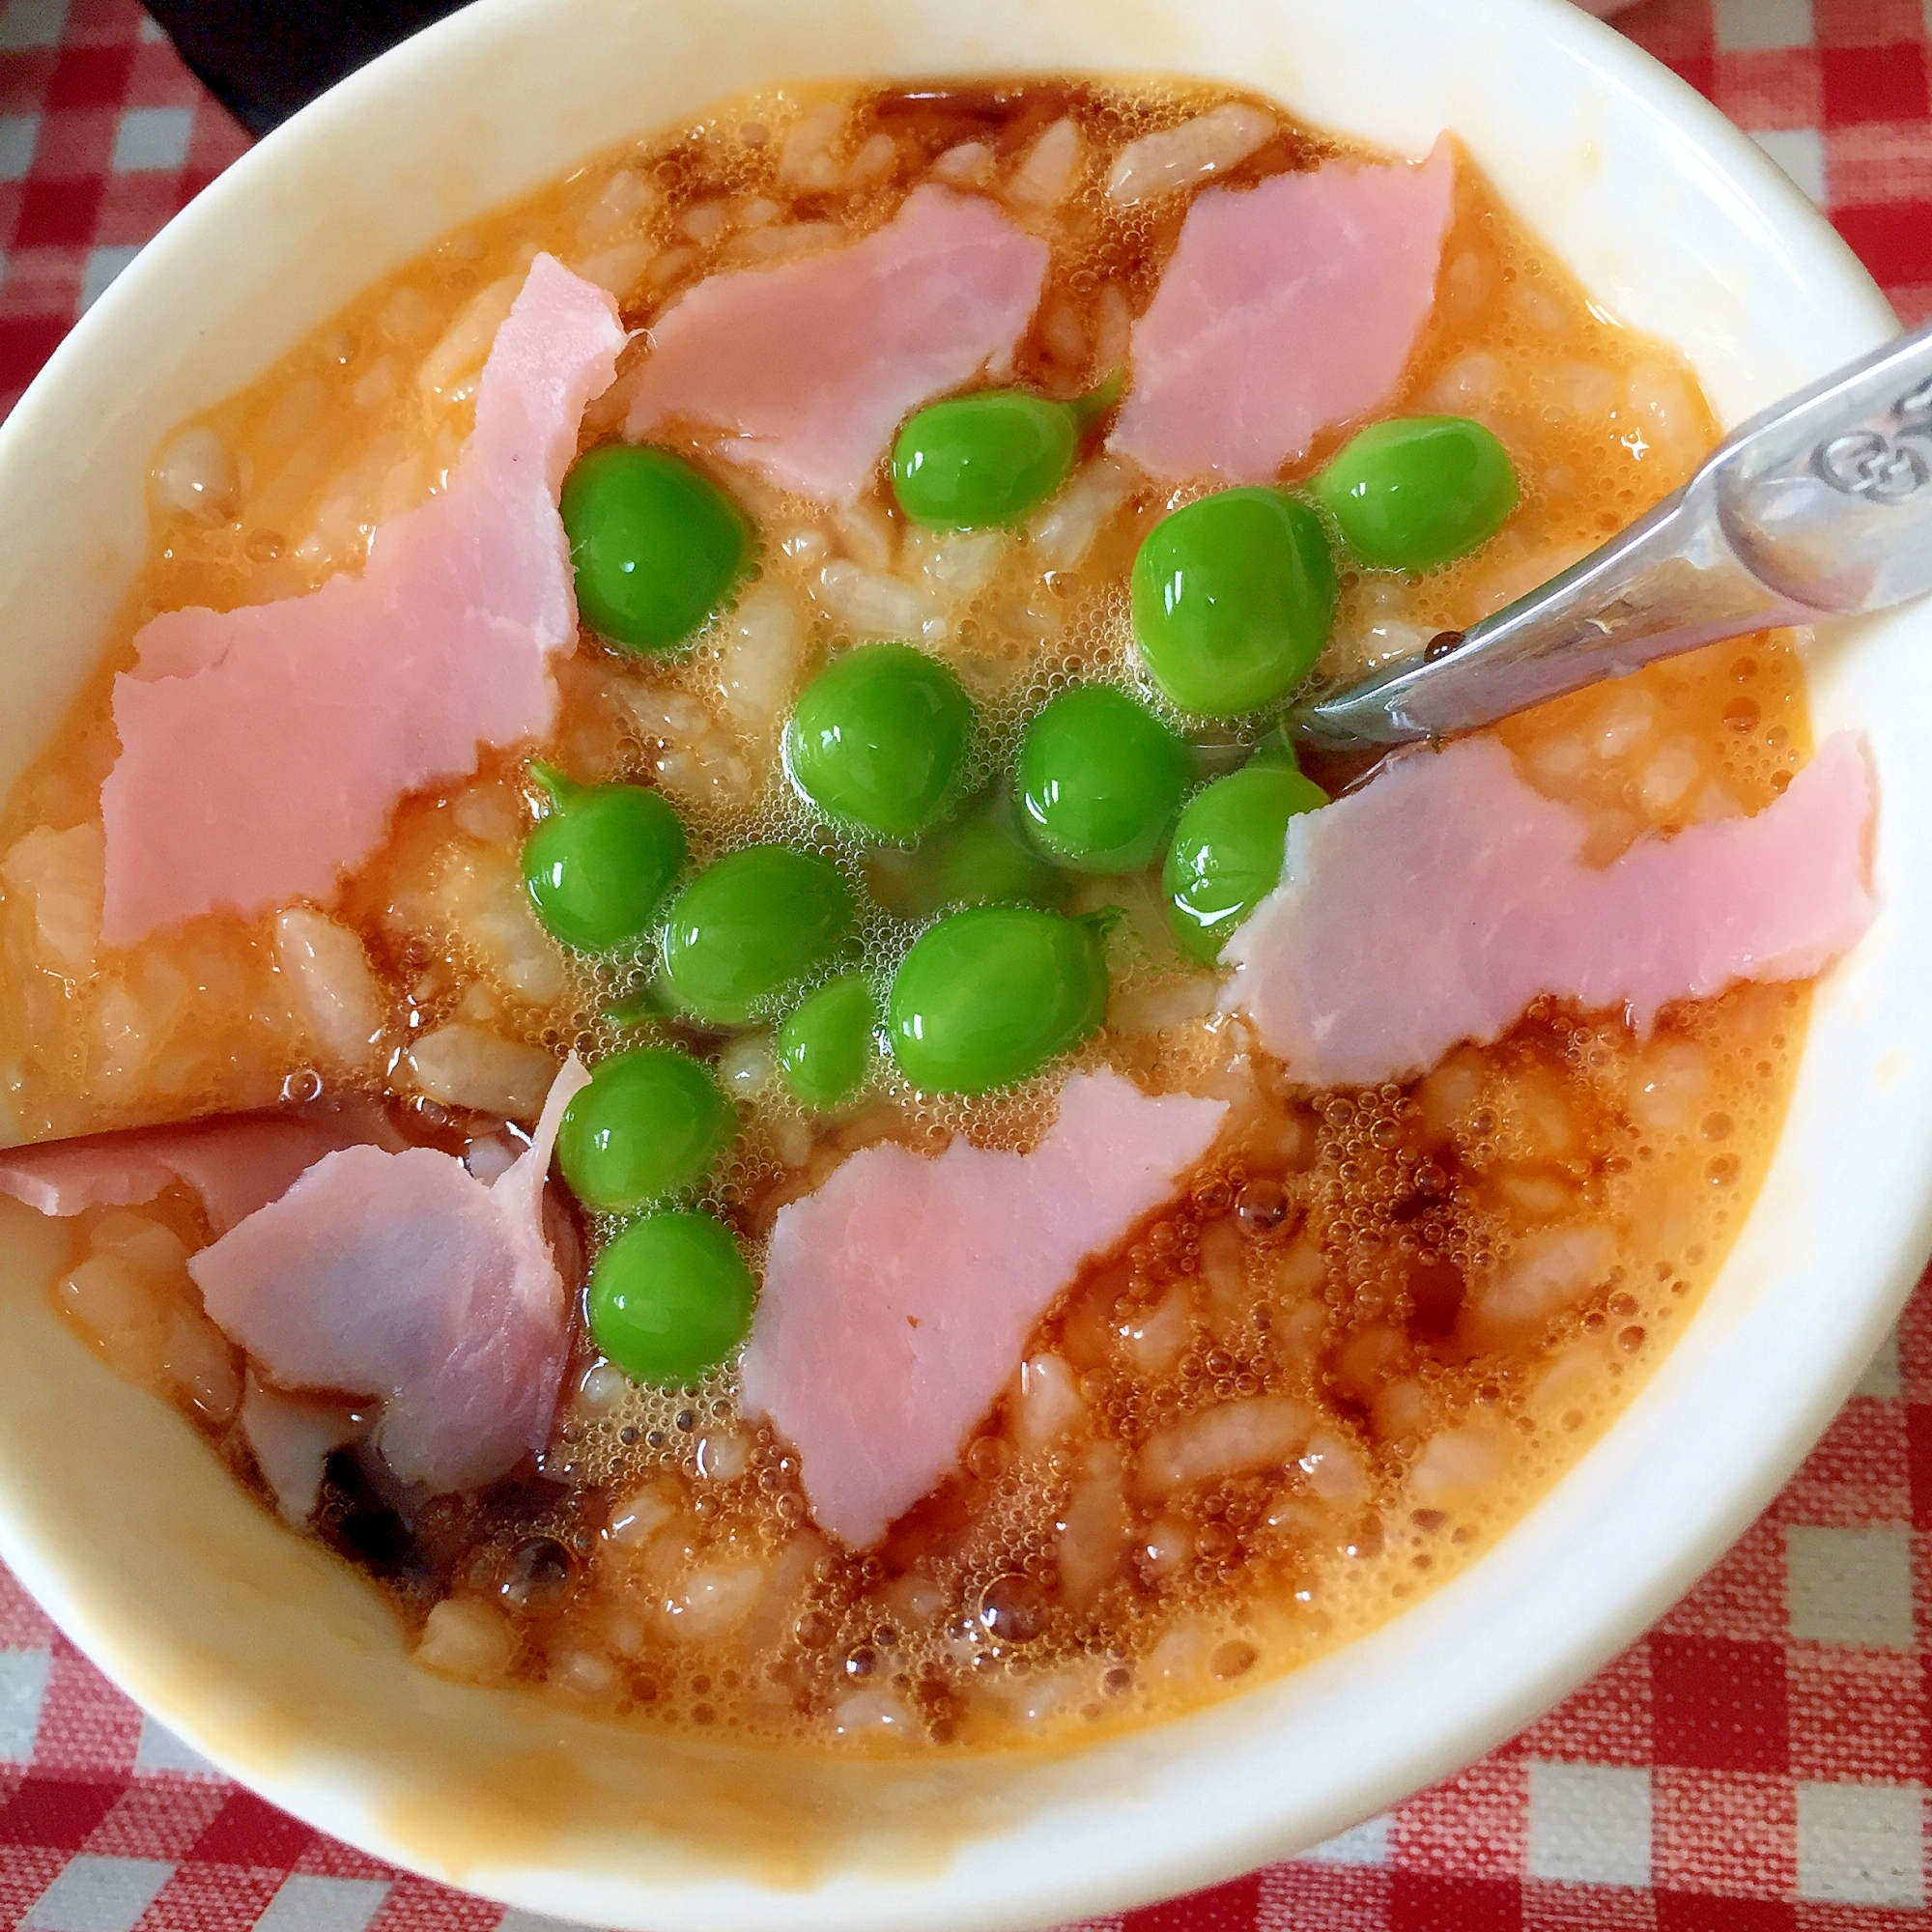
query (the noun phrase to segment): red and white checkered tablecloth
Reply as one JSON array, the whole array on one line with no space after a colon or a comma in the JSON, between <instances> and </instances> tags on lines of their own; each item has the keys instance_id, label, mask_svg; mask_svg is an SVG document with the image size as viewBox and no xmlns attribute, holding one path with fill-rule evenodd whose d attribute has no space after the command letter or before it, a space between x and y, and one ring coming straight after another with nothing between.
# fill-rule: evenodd
<instances>
[{"instance_id":1,"label":"red and white checkered tablecloth","mask_svg":"<svg viewBox=\"0 0 1932 1932\"><path fill-rule=\"evenodd\" d=\"M1888 1348L1804 1468L1757 1525L1657 1629L1538 1725L1454 1779L1302 1858L1196 1896L1096 1923L1108 1932L1929 1932L1925 1791L1932 1785L1932 1276ZM219 1778L99 1678L4 1572L0 1572L0 1927L73 1932L532 1932L541 1922L392 1871L312 1832ZM246 145L246 136L191 78L131 0L0 0L0 412L10 405L74 318L166 218ZM1627 32L1725 108L1830 213L1910 324L1932 314L1932 0L1647 0L1620 19Z\"/></svg>"}]
</instances>

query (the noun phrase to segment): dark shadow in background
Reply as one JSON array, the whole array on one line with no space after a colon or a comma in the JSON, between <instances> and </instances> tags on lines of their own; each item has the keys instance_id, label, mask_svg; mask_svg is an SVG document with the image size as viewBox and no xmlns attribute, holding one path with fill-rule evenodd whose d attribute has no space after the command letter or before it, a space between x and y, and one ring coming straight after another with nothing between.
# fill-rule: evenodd
<instances>
[{"instance_id":1,"label":"dark shadow in background","mask_svg":"<svg viewBox=\"0 0 1932 1932\"><path fill-rule=\"evenodd\" d=\"M418 29L456 10L461 0L147 0L148 12L168 34L189 68L254 134L264 133L334 82Z\"/></svg>"}]
</instances>

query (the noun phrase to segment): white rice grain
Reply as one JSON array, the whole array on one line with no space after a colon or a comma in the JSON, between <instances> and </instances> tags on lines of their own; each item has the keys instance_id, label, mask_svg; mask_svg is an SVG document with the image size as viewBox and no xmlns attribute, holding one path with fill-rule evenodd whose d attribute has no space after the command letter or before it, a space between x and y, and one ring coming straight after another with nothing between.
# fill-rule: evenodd
<instances>
[{"instance_id":1,"label":"white rice grain","mask_svg":"<svg viewBox=\"0 0 1932 1932\"><path fill-rule=\"evenodd\" d=\"M902 1704L886 1690L867 1688L851 1693L835 1705L831 1714L834 1734L839 1737L909 1735L913 1728L910 1716Z\"/></svg>"},{"instance_id":2,"label":"white rice grain","mask_svg":"<svg viewBox=\"0 0 1932 1932\"><path fill-rule=\"evenodd\" d=\"M277 964L289 983L293 1013L330 1061L351 1071L366 1071L375 1065L383 1024L382 993L359 937L350 928L310 908L295 908L276 915L274 932Z\"/></svg>"},{"instance_id":3,"label":"white rice grain","mask_svg":"<svg viewBox=\"0 0 1932 1932\"><path fill-rule=\"evenodd\" d=\"M153 472L156 498L168 513L212 526L226 523L233 517L241 493L235 463L225 443L213 430L204 425L185 430L165 448Z\"/></svg>"},{"instance_id":4,"label":"white rice grain","mask_svg":"<svg viewBox=\"0 0 1932 1932\"><path fill-rule=\"evenodd\" d=\"M1695 739L1686 736L1669 739L1649 757L1638 779L1639 799L1646 811L1662 813L1680 803L1703 770L1703 761Z\"/></svg>"},{"instance_id":5,"label":"white rice grain","mask_svg":"<svg viewBox=\"0 0 1932 1932\"><path fill-rule=\"evenodd\" d=\"M1190 1298L1185 1287L1178 1284L1152 1309L1135 1314L1121 1329L1125 1352L1138 1374L1151 1380L1159 1379L1174 1369L1185 1350L1192 1332Z\"/></svg>"},{"instance_id":6,"label":"white rice grain","mask_svg":"<svg viewBox=\"0 0 1932 1932\"><path fill-rule=\"evenodd\" d=\"M1065 117L1051 124L1035 142L1006 185L1007 200L1029 213L1042 213L1060 205L1073 188L1079 174L1083 156L1083 141L1077 123Z\"/></svg>"},{"instance_id":7,"label":"white rice grain","mask_svg":"<svg viewBox=\"0 0 1932 1932\"><path fill-rule=\"evenodd\" d=\"M299 1529L318 1506L325 1478L327 1458L331 1452L356 1439L363 1428L344 1406L285 1396L263 1385L250 1375L245 1378L240 1410L242 1435L283 1519Z\"/></svg>"},{"instance_id":8,"label":"white rice grain","mask_svg":"<svg viewBox=\"0 0 1932 1932\"><path fill-rule=\"evenodd\" d=\"M1041 1352L1026 1359L1020 1369L1018 1400L1014 1409L1015 1434L1022 1447L1032 1449L1042 1447L1075 1430L1087 1412L1074 1372L1062 1356L1049 1352Z\"/></svg>"},{"instance_id":9,"label":"white rice grain","mask_svg":"<svg viewBox=\"0 0 1932 1932\"><path fill-rule=\"evenodd\" d=\"M765 1579L764 1566L754 1560L712 1562L694 1569L661 1604L658 1620L664 1634L678 1640L702 1644L724 1636L742 1621L758 1596Z\"/></svg>"},{"instance_id":10,"label":"white rice grain","mask_svg":"<svg viewBox=\"0 0 1932 1932\"><path fill-rule=\"evenodd\" d=\"M417 367L417 385L425 395L441 396L455 387L460 378L478 372L525 280L526 272L520 269L485 286L469 298Z\"/></svg>"},{"instance_id":11,"label":"white rice grain","mask_svg":"<svg viewBox=\"0 0 1932 1932\"><path fill-rule=\"evenodd\" d=\"M649 178L636 171L623 168L612 175L595 203L586 213L579 230L580 240L591 246L602 246L634 230L657 202L659 193Z\"/></svg>"},{"instance_id":12,"label":"white rice grain","mask_svg":"<svg viewBox=\"0 0 1932 1932\"><path fill-rule=\"evenodd\" d=\"M162 1371L199 1414L217 1427L225 1427L234 1415L242 1392L242 1373L234 1350L218 1328L200 1312L179 1307L170 1313L163 1331Z\"/></svg>"},{"instance_id":13,"label":"white rice grain","mask_svg":"<svg viewBox=\"0 0 1932 1932\"><path fill-rule=\"evenodd\" d=\"M696 1452L696 1466L699 1477L716 1482L726 1483L737 1481L750 1470L752 1458L750 1442L742 1432L728 1428L713 1429L698 1439Z\"/></svg>"},{"instance_id":14,"label":"white rice grain","mask_svg":"<svg viewBox=\"0 0 1932 1932\"><path fill-rule=\"evenodd\" d=\"M746 230L731 237L721 251L727 261L755 263L775 261L839 244L849 238L842 224L822 221L779 224Z\"/></svg>"},{"instance_id":15,"label":"white rice grain","mask_svg":"<svg viewBox=\"0 0 1932 1932\"><path fill-rule=\"evenodd\" d=\"M701 246L708 245L719 239L731 224L731 208L727 201L716 197L691 204L679 217L678 226L683 233Z\"/></svg>"},{"instance_id":16,"label":"white rice grain","mask_svg":"<svg viewBox=\"0 0 1932 1932\"><path fill-rule=\"evenodd\" d=\"M1055 1549L1065 1599L1076 1608L1088 1606L1120 1570L1126 1551L1130 1526L1123 1487L1124 1459L1119 1444L1102 1440L1088 1447L1066 1502L1059 1514L1060 1531Z\"/></svg>"},{"instance_id":17,"label":"white rice grain","mask_svg":"<svg viewBox=\"0 0 1932 1932\"><path fill-rule=\"evenodd\" d=\"M753 1032L734 1037L722 1052L717 1065L718 1081L727 1097L733 1100L750 1100L772 1080L778 1068L771 1036L763 1032Z\"/></svg>"},{"instance_id":18,"label":"white rice grain","mask_svg":"<svg viewBox=\"0 0 1932 1932\"><path fill-rule=\"evenodd\" d=\"M994 162L993 150L983 142L973 141L960 144L942 153L933 162L931 172L942 182L956 187L983 187L991 179Z\"/></svg>"},{"instance_id":19,"label":"white rice grain","mask_svg":"<svg viewBox=\"0 0 1932 1932\"><path fill-rule=\"evenodd\" d=\"M1602 1282L1615 1256L1615 1241L1602 1227L1569 1227L1545 1231L1520 1241L1515 1255L1470 1296L1473 1336L1480 1346L1499 1346L1530 1336Z\"/></svg>"},{"instance_id":20,"label":"white rice grain","mask_svg":"<svg viewBox=\"0 0 1932 1932\"><path fill-rule=\"evenodd\" d=\"M941 599L970 600L988 585L1008 555L1011 539L1002 530L992 529L965 532L948 532L915 529L906 536L903 558L909 573Z\"/></svg>"},{"instance_id":21,"label":"white rice grain","mask_svg":"<svg viewBox=\"0 0 1932 1932\"><path fill-rule=\"evenodd\" d=\"M788 706L802 671L808 636L806 622L790 593L776 582L763 582L747 591L723 625L715 662L723 712L737 731L757 742L770 734Z\"/></svg>"},{"instance_id":22,"label":"white rice grain","mask_svg":"<svg viewBox=\"0 0 1932 1932\"><path fill-rule=\"evenodd\" d=\"M1630 374L1626 394L1628 408L1646 442L1662 460L1675 467L1689 468L1701 454L1700 411L1695 392L1683 372L1669 364L1655 360L1639 363Z\"/></svg>"},{"instance_id":23,"label":"white rice grain","mask_svg":"<svg viewBox=\"0 0 1932 1932\"><path fill-rule=\"evenodd\" d=\"M643 1547L673 1520L678 1513L677 1505L661 1485L646 1485L617 1504L605 1534L608 1540L625 1548L638 1548Z\"/></svg>"},{"instance_id":24,"label":"white rice grain","mask_svg":"<svg viewBox=\"0 0 1932 1932\"><path fill-rule=\"evenodd\" d=\"M1202 1481L1258 1472L1294 1461L1305 1447L1314 1418L1302 1405L1286 1396L1263 1394L1217 1404L1155 1433L1142 1448L1138 1463L1138 1478L1143 1490L1157 1495Z\"/></svg>"},{"instance_id":25,"label":"white rice grain","mask_svg":"<svg viewBox=\"0 0 1932 1932\"><path fill-rule=\"evenodd\" d=\"M1189 186L1227 171L1248 157L1273 136L1278 127L1273 117L1255 107L1231 101L1167 130L1144 136L1122 150L1108 178L1107 194L1118 205L1133 205L1153 195Z\"/></svg>"},{"instance_id":26,"label":"white rice grain","mask_svg":"<svg viewBox=\"0 0 1932 1932\"><path fill-rule=\"evenodd\" d=\"M1029 541L1047 568L1066 570L1078 568L1108 523L1117 515L1131 495L1132 485L1127 468L1117 459L1103 456L1085 465L1035 516L1028 528Z\"/></svg>"},{"instance_id":27,"label":"white rice grain","mask_svg":"<svg viewBox=\"0 0 1932 1932\"><path fill-rule=\"evenodd\" d=\"M865 571L851 561L841 559L826 564L819 573L815 598L827 614L861 638L939 639L947 630L947 618L935 600L895 577Z\"/></svg>"},{"instance_id":28,"label":"white rice grain","mask_svg":"<svg viewBox=\"0 0 1932 1932\"><path fill-rule=\"evenodd\" d=\"M1511 1446L1501 1424L1484 1420L1474 1420L1432 1437L1423 1450L1410 1475L1410 1494L1423 1506L1436 1509L1476 1499L1494 1488L1507 1466Z\"/></svg>"},{"instance_id":29,"label":"white rice grain","mask_svg":"<svg viewBox=\"0 0 1932 1932\"><path fill-rule=\"evenodd\" d=\"M860 500L833 511L832 522L844 554L867 570L881 572L893 571L898 558L899 528L881 504L874 501Z\"/></svg>"},{"instance_id":30,"label":"white rice grain","mask_svg":"<svg viewBox=\"0 0 1932 1932\"><path fill-rule=\"evenodd\" d=\"M433 1671L461 1680L486 1682L501 1675L509 1667L517 1649L517 1634L504 1617L488 1605L474 1598L447 1598L431 1608L414 1653L416 1662Z\"/></svg>"},{"instance_id":31,"label":"white rice grain","mask_svg":"<svg viewBox=\"0 0 1932 1932\"><path fill-rule=\"evenodd\" d=\"M777 175L781 183L795 189L823 192L836 188L839 183L839 169L832 152L844 128L845 109L838 103L825 103L803 115L786 136L781 149Z\"/></svg>"},{"instance_id":32,"label":"white rice grain","mask_svg":"<svg viewBox=\"0 0 1932 1932\"><path fill-rule=\"evenodd\" d=\"M472 1024L457 1020L424 1034L410 1053L407 1064L418 1090L442 1104L526 1122L536 1119L558 1068L557 1060L544 1049L498 1036Z\"/></svg>"},{"instance_id":33,"label":"white rice grain","mask_svg":"<svg viewBox=\"0 0 1932 1932\"><path fill-rule=\"evenodd\" d=\"M1655 698L1642 688L1630 687L1614 692L1597 713L1592 731L1592 747L1599 758L1608 761L1620 759L1640 745L1654 727L1657 709Z\"/></svg>"},{"instance_id":34,"label":"white rice grain","mask_svg":"<svg viewBox=\"0 0 1932 1932\"><path fill-rule=\"evenodd\" d=\"M577 260L571 266L579 276L617 298L623 298L641 280L657 251L650 241L639 240L617 243Z\"/></svg>"},{"instance_id":35,"label":"white rice grain","mask_svg":"<svg viewBox=\"0 0 1932 1932\"><path fill-rule=\"evenodd\" d=\"M93 970L99 948L104 882L104 837L100 824L89 821L57 833L43 825L26 833L0 860L0 879L9 896L31 904L35 949L43 967L68 977L81 978Z\"/></svg>"},{"instance_id":36,"label":"white rice grain","mask_svg":"<svg viewBox=\"0 0 1932 1932\"><path fill-rule=\"evenodd\" d=\"M898 146L889 135L877 131L864 142L844 170L842 186L849 191L874 187L892 177L898 165Z\"/></svg>"},{"instance_id":37,"label":"white rice grain","mask_svg":"<svg viewBox=\"0 0 1932 1932\"><path fill-rule=\"evenodd\" d=\"M1491 352L1478 350L1465 354L1441 371L1425 398L1429 408L1448 413L1470 414L1490 407L1499 392L1504 375L1500 359Z\"/></svg>"},{"instance_id":38,"label":"white rice grain","mask_svg":"<svg viewBox=\"0 0 1932 1932\"><path fill-rule=\"evenodd\" d=\"M564 995L566 980L559 949L536 919L525 890L513 849L465 840L450 846L430 871L426 889L399 896L396 909L407 921L469 950L505 993L535 1005L553 1004Z\"/></svg>"}]
</instances>

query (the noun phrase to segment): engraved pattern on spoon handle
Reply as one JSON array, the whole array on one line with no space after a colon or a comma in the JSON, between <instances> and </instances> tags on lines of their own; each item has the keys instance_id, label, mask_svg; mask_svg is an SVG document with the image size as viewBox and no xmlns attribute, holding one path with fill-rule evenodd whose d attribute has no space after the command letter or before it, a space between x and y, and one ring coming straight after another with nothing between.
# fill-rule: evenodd
<instances>
[{"instance_id":1,"label":"engraved pattern on spoon handle","mask_svg":"<svg viewBox=\"0 0 1932 1932\"><path fill-rule=\"evenodd\" d=\"M1720 510L1730 541L1759 578L1818 610L1846 614L1881 609L1932 589L1932 328L1920 328L1745 428L1712 460L1719 478Z\"/></svg>"}]
</instances>

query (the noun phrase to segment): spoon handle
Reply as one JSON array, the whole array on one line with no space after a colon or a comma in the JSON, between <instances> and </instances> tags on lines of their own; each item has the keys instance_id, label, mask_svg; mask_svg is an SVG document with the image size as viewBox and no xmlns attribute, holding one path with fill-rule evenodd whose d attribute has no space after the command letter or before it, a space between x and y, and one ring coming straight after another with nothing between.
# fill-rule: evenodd
<instances>
[{"instance_id":1,"label":"spoon handle","mask_svg":"<svg viewBox=\"0 0 1932 1932\"><path fill-rule=\"evenodd\" d=\"M1477 728L1539 702L1724 638L1881 609L1932 590L1932 326L1890 343L1742 425L1688 483L1635 524L1548 583L1463 633L1441 636L1417 659L1314 700L1290 721L1297 737L1331 748L1400 744Z\"/></svg>"}]
</instances>

